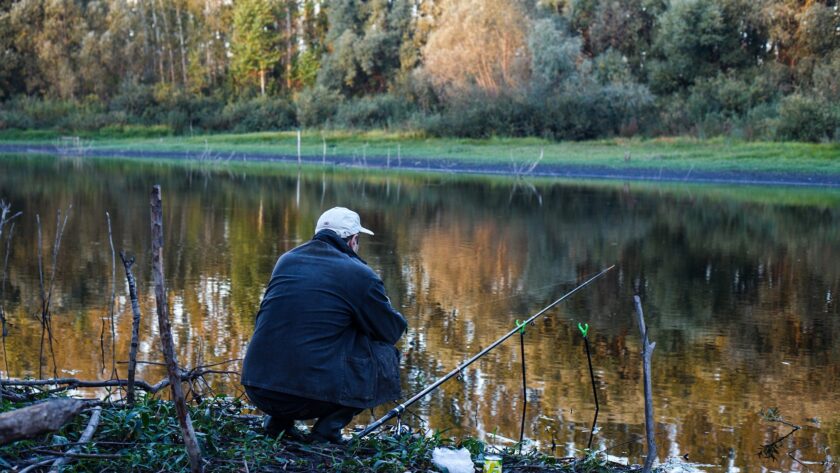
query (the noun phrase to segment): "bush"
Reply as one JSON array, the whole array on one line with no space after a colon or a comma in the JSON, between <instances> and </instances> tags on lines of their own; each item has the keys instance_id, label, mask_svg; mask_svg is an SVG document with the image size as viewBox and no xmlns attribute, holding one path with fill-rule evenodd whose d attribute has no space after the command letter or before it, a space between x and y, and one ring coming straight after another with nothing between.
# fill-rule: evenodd
<instances>
[{"instance_id":1,"label":"bush","mask_svg":"<svg viewBox=\"0 0 840 473\"><path fill-rule=\"evenodd\" d=\"M528 109L530 105L524 98L516 97L507 94L495 95L488 94L478 89L474 89L450 100L441 113L430 116L423 120L422 125L426 132L432 135L441 136L454 136L474 138L481 138L499 135L504 136L519 136L532 134L537 131L532 119L533 115Z\"/></svg>"},{"instance_id":2,"label":"bush","mask_svg":"<svg viewBox=\"0 0 840 473\"><path fill-rule=\"evenodd\" d=\"M378 128L389 128L398 123L404 122L415 108L405 100L390 94L383 94L370 97L363 97L342 103L337 109L334 121L334 126L353 129Z\"/></svg>"},{"instance_id":3,"label":"bush","mask_svg":"<svg viewBox=\"0 0 840 473\"><path fill-rule=\"evenodd\" d=\"M532 97L534 113L540 117L540 134L557 139L582 140L622 134L627 135L650 122L653 115L654 107L653 97L645 86L634 84L620 84L601 86L591 84L584 87L566 87L561 91L548 97L536 96Z\"/></svg>"},{"instance_id":4,"label":"bush","mask_svg":"<svg viewBox=\"0 0 840 473\"><path fill-rule=\"evenodd\" d=\"M157 101L155 100L154 91L151 86L129 83L127 82L122 85L117 95L113 97L109 104L110 111L121 112L133 122L138 123L143 122L143 119L150 110L154 110L157 106Z\"/></svg>"},{"instance_id":5,"label":"bush","mask_svg":"<svg viewBox=\"0 0 840 473\"><path fill-rule=\"evenodd\" d=\"M300 125L306 127L324 127L327 123L335 114L342 99L341 95L335 91L319 85L305 89L298 94L295 100L297 120Z\"/></svg>"},{"instance_id":6,"label":"bush","mask_svg":"<svg viewBox=\"0 0 840 473\"><path fill-rule=\"evenodd\" d=\"M782 101L779 112L779 122L777 137L783 139L816 142L833 138L836 131L840 124L839 118L836 112L836 107L832 108L820 100L797 93L787 97Z\"/></svg>"},{"instance_id":7,"label":"bush","mask_svg":"<svg viewBox=\"0 0 840 473\"><path fill-rule=\"evenodd\" d=\"M233 131L239 133L246 132L290 129L296 126L295 108L289 100L278 98L257 98L251 100L232 103L225 106L219 118L208 126L208 129Z\"/></svg>"}]
</instances>

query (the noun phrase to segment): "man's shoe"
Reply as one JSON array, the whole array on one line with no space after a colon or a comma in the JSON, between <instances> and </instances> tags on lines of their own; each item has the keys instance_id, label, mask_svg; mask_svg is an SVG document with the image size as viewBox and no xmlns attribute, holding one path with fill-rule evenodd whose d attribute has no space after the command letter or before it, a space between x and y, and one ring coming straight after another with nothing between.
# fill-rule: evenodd
<instances>
[{"instance_id":1,"label":"man's shoe","mask_svg":"<svg viewBox=\"0 0 840 473\"><path fill-rule=\"evenodd\" d=\"M305 433L296 428L293 421L288 421L282 422L268 415L263 419L263 427L267 436L271 438L276 438L282 435L282 438L302 442L307 438Z\"/></svg>"},{"instance_id":2,"label":"man's shoe","mask_svg":"<svg viewBox=\"0 0 840 473\"><path fill-rule=\"evenodd\" d=\"M342 430L352 419L361 410L357 408L345 407L341 407L335 411L319 418L312 428L309 438L314 442L338 444L339 445L346 445L348 442L344 440L341 434Z\"/></svg>"},{"instance_id":3,"label":"man's shoe","mask_svg":"<svg viewBox=\"0 0 840 473\"><path fill-rule=\"evenodd\" d=\"M349 440L344 439L340 434L336 435L324 435L318 432L313 432L309 434L308 439L310 442L317 443L327 443L336 445L345 446L349 444Z\"/></svg>"}]
</instances>

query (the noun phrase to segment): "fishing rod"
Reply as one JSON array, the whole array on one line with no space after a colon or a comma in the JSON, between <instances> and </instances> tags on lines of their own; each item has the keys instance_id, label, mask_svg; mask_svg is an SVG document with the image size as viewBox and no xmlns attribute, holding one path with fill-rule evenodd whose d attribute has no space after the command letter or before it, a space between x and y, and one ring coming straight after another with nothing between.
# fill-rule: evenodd
<instances>
[{"instance_id":1,"label":"fishing rod","mask_svg":"<svg viewBox=\"0 0 840 473\"><path fill-rule=\"evenodd\" d=\"M489 352L519 331L521 326L532 322L539 317L555 306L602 276L615 267L615 265L611 265L573 289L541 310L481 351L421 391L405 402L400 404L391 410L384 416L370 424L363 430L357 434L357 438L361 438L366 436L386 422L391 419L402 414L405 409L434 390L448 380L455 376L468 366Z\"/></svg>"}]
</instances>

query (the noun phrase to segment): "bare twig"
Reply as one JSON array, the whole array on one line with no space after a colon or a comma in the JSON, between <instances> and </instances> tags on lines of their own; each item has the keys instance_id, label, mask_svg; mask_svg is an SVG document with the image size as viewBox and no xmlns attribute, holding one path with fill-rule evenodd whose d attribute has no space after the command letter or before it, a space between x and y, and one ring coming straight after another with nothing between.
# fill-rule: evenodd
<instances>
[{"instance_id":1,"label":"bare twig","mask_svg":"<svg viewBox=\"0 0 840 473\"><path fill-rule=\"evenodd\" d=\"M651 359L656 343L649 341L644 319L644 315L641 303L640 297L635 294L634 299L637 317L642 339L643 372L644 380L645 412L645 423L648 453L646 457L643 471L646 473L650 472L655 458L657 454L657 450L654 437L655 432L652 395L651 372Z\"/></svg>"},{"instance_id":2,"label":"bare twig","mask_svg":"<svg viewBox=\"0 0 840 473\"><path fill-rule=\"evenodd\" d=\"M5 291L9 258L11 251L11 243L14 233L15 223L13 222L10 227L7 239L6 249L3 267L2 280L0 284L0 335L2 335L2 341L6 378L10 376L6 345L6 338L8 334L7 320L5 314ZM2 377L0 377L0 383L2 383ZM0 230L2 230L2 225L0 225Z\"/></svg>"},{"instance_id":3,"label":"bare twig","mask_svg":"<svg viewBox=\"0 0 840 473\"><path fill-rule=\"evenodd\" d=\"M203 469L200 450L183 394L171 332L168 310L164 277L163 254L163 216L161 190L160 185L155 185L152 190L150 202L151 210L152 256L152 269L155 286L155 295L162 349L167 365L167 370L169 375L171 392L190 462L192 473L200 473Z\"/></svg>"},{"instance_id":4,"label":"bare twig","mask_svg":"<svg viewBox=\"0 0 840 473\"><path fill-rule=\"evenodd\" d=\"M8 387L30 387L53 386L62 386L63 391L80 388L92 388L115 387L127 386L128 380L115 379L105 380L81 380L77 378L26 379L16 379L12 378L4 381L4 385ZM181 370L178 379L182 382L186 382L209 374L230 375L235 375L240 373L238 371L226 370L213 370L201 368L196 368L186 371ZM153 385L145 381L141 380L135 380L135 386L151 394L155 394L170 385L170 379L166 378Z\"/></svg>"},{"instance_id":5,"label":"bare twig","mask_svg":"<svg viewBox=\"0 0 840 473\"><path fill-rule=\"evenodd\" d=\"M71 460L70 456L78 453L82 445L89 443L97 428L101 417L102 408L98 406L92 410L90 419L79 440L80 445L75 446L69 451L65 453L54 462L50 470L50 473L58 473L62 468L66 464Z\"/></svg>"},{"instance_id":6,"label":"bare twig","mask_svg":"<svg viewBox=\"0 0 840 473\"><path fill-rule=\"evenodd\" d=\"M61 214L61 210L57 211L56 232L52 250L52 268L48 287L45 283L43 263L42 244L42 234L41 229L40 216L36 214L36 219L38 230L38 255L39 277L40 288L42 301L41 312L39 319L41 323L41 335L39 355L39 377L42 377L42 373L44 358L44 344L45 336L48 337L49 348L51 357L53 362L53 375L57 378L57 366L55 355L51 322L50 306L57 270L57 260L60 248L62 238L72 206L69 206L62 223Z\"/></svg>"},{"instance_id":7,"label":"bare twig","mask_svg":"<svg viewBox=\"0 0 840 473\"><path fill-rule=\"evenodd\" d=\"M116 260L112 234L112 230L110 214L106 211L105 213L107 222L112 264L112 275L111 296L109 302L109 313L111 336L111 355L112 367L111 378L118 378L116 366L115 340L116 336L115 325L115 312L116 286Z\"/></svg>"},{"instance_id":8,"label":"bare twig","mask_svg":"<svg viewBox=\"0 0 840 473\"><path fill-rule=\"evenodd\" d=\"M114 454L96 454L92 453L64 452L42 448L34 448L33 452L62 457L67 457L73 459L77 458L82 459L119 459L124 458L124 455ZM100 444L100 441L95 443Z\"/></svg>"},{"instance_id":9,"label":"bare twig","mask_svg":"<svg viewBox=\"0 0 840 473\"><path fill-rule=\"evenodd\" d=\"M129 297L131 302L133 316L132 323L132 332L130 349L129 353L128 380L128 389L127 400L129 405L133 405L135 400L134 391L134 384L137 360L136 359L139 342L139 328L141 315L138 297L136 287L136 281L132 272L131 268L135 260L133 257L127 258L122 250L120 256L125 269L128 286Z\"/></svg>"},{"instance_id":10,"label":"bare twig","mask_svg":"<svg viewBox=\"0 0 840 473\"><path fill-rule=\"evenodd\" d=\"M51 457L44 459L32 464L25 468L18 473L28 473L36 470L41 467L49 464L54 461L54 457Z\"/></svg>"}]
</instances>

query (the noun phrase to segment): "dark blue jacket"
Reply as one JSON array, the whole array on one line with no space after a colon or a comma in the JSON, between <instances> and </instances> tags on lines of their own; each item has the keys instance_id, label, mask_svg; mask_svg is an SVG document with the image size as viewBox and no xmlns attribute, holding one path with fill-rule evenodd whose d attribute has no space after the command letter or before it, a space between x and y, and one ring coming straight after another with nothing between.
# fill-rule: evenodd
<instances>
[{"instance_id":1,"label":"dark blue jacket","mask_svg":"<svg viewBox=\"0 0 840 473\"><path fill-rule=\"evenodd\" d=\"M255 331L246 352L241 379L241 384L358 408L367 408L400 398L399 353L394 346L408 325L403 316L392 307L379 277L331 230L323 230L310 241L282 255L276 264L257 315Z\"/></svg>"}]
</instances>

